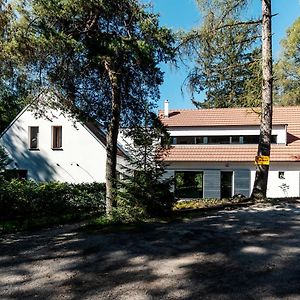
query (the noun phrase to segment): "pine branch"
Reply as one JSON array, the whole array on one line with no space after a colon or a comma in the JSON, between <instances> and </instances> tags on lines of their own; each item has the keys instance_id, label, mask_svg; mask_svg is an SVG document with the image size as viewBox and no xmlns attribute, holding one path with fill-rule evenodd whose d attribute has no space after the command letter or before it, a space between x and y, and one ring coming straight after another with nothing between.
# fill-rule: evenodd
<instances>
[{"instance_id":1,"label":"pine branch","mask_svg":"<svg viewBox=\"0 0 300 300\"><path fill-rule=\"evenodd\" d=\"M228 9L223 15L220 20L219 24L222 24L229 14L241 5L244 0L241 0L239 1L233 6Z\"/></svg>"},{"instance_id":2,"label":"pine branch","mask_svg":"<svg viewBox=\"0 0 300 300\"><path fill-rule=\"evenodd\" d=\"M227 24L220 26L216 28L215 29L215 30L219 30L227 27L233 27L237 26L252 25L260 24L262 23L262 19L258 19L260 20L255 20L239 22L231 24ZM276 16L279 14L277 13L272 15L270 16L272 17Z\"/></svg>"},{"instance_id":3,"label":"pine branch","mask_svg":"<svg viewBox=\"0 0 300 300\"><path fill-rule=\"evenodd\" d=\"M224 28L239 26L250 25L260 24L262 23L262 19L257 20L249 21L238 22L231 24L227 24L220 26L216 28L215 27L215 31L217 31Z\"/></svg>"}]
</instances>

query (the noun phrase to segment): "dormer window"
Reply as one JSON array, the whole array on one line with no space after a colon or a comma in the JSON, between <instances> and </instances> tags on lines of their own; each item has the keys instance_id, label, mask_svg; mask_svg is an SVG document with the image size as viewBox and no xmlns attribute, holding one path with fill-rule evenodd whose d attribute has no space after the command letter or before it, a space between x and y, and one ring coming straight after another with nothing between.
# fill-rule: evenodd
<instances>
[{"instance_id":1,"label":"dormer window","mask_svg":"<svg viewBox=\"0 0 300 300\"><path fill-rule=\"evenodd\" d=\"M53 150L62 149L62 126L52 126L52 148Z\"/></svg>"},{"instance_id":2,"label":"dormer window","mask_svg":"<svg viewBox=\"0 0 300 300\"><path fill-rule=\"evenodd\" d=\"M29 149L32 150L38 150L39 148L39 127L37 126L30 126L28 130L29 136Z\"/></svg>"}]
</instances>

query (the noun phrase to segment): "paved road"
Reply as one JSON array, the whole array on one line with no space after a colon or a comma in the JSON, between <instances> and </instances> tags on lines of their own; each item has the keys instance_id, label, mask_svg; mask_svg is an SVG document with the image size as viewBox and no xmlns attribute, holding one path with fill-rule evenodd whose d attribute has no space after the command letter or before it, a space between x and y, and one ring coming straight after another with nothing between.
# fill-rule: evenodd
<instances>
[{"instance_id":1,"label":"paved road","mask_svg":"<svg viewBox=\"0 0 300 300\"><path fill-rule=\"evenodd\" d=\"M287 204L280 207L253 207L237 210L208 213L192 220L164 225L150 226L147 230L131 232L92 234L78 231L75 225L42 231L35 233L4 236L0 242L0 299L128 299L132 300L149 299L300 299L300 204Z\"/></svg>"}]
</instances>

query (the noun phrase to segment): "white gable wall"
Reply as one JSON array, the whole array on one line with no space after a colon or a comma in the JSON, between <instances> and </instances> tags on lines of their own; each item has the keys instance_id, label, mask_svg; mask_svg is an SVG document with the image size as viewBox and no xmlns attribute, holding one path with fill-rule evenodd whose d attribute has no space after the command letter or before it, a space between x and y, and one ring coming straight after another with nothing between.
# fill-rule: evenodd
<instances>
[{"instance_id":1,"label":"white gable wall","mask_svg":"<svg viewBox=\"0 0 300 300\"><path fill-rule=\"evenodd\" d=\"M38 181L62 181L75 183L90 182L105 182L105 174L106 152L104 145L97 139L80 123L67 118L55 111L49 111L48 114L54 116L50 121L43 118L35 118L32 112L26 110L20 116L4 134L1 138L0 142L5 148L13 160L10 166L11 168L24 169L28 170L28 178ZM39 150L29 150L28 135L28 130L29 126L39 126ZM62 126L62 150L52 150L51 145L52 141L51 126Z\"/></svg>"}]
</instances>

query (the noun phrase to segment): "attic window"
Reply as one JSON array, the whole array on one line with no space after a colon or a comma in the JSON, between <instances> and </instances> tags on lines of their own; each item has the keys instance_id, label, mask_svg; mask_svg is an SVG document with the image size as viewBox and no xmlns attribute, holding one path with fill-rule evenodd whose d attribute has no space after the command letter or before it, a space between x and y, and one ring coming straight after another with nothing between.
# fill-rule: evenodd
<instances>
[{"instance_id":1,"label":"attic window","mask_svg":"<svg viewBox=\"0 0 300 300\"><path fill-rule=\"evenodd\" d=\"M62 149L62 126L52 126L52 149Z\"/></svg>"},{"instance_id":2,"label":"attic window","mask_svg":"<svg viewBox=\"0 0 300 300\"><path fill-rule=\"evenodd\" d=\"M29 149L32 150L38 150L39 144L38 137L39 139L39 127L37 126L30 126L28 132L29 130Z\"/></svg>"}]
</instances>

